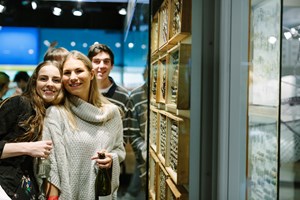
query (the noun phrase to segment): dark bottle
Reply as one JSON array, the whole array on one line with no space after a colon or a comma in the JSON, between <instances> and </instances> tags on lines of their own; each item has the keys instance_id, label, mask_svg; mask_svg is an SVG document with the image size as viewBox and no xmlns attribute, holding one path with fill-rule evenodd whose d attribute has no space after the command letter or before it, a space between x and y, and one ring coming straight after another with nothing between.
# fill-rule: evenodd
<instances>
[{"instance_id":1,"label":"dark bottle","mask_svg":"<svg viewBox=\"0 0 300 200\"><path fill-rule=\"evenodd\" d=\"M97 176L95 182L95 200L110 200L112 199L111 190L111 176L110 174L111 170L106 168L99 168ZM105 158L105 154L104 153L100 153L99 155L99 159L103 159Z\"/></svg>"}]
</instances>

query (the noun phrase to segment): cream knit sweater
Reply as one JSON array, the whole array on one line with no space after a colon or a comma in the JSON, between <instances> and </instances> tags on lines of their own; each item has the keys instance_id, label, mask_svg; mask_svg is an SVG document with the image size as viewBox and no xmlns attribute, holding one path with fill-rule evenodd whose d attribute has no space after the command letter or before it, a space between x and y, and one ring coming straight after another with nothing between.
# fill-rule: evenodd
<instances>
[{"instance_id":1,"label":"cream knit sweater","mask_svg":"<svg viewBox=\"0 0 300 200\"><path fill-rule=\"evenodd\" d=\"M48 109L44 123L43 135L43 139L52 139L54 146L49 157L51 167L49 176L47 179L61 191L59 200L95 200L95 188L94 184L98 168L95 163L91 158L99 150L104 149L113 154L112 179L112 190L115 194L119 185L120 164L125 158L125 150L123 144L123 130L121 116L117 107L113 104L104 104L100 109L76 97L71 97L71 109L75 117L78 129L74 131L69 124L69 120L64 109L56 106L53 106Z\"/></svg>"}]
</instances>

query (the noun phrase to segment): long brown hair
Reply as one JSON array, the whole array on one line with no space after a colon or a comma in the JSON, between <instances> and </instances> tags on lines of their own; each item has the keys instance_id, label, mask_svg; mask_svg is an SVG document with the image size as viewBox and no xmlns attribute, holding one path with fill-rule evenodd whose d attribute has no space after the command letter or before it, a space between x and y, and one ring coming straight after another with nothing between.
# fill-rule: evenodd
<instances>
[{"instance_id":1,"label":"long brown hair","mask_svg":"<svg viewBox=\"0 0 300 200\"><path fill-rule=\"evenodd\" d=\"M38 95L36 88L38 75L40 70L45 66L53 65L54 66L58 68L60 72L61 77L62 75L62 71L59 63L55 61L45 61L41 63L35 68L35 69L29 80L27 87L24 93L20 95L29 100L32 107L35 113L35 114L31 116L26 120L22 122L18 123L20 127L26 128L26 133L18 138L17 137L15 141L33 141L41 139L44 117L45 117L46 109L50 104L48 103L46 104L42 98Z\"/></svg>"}]
</instances>

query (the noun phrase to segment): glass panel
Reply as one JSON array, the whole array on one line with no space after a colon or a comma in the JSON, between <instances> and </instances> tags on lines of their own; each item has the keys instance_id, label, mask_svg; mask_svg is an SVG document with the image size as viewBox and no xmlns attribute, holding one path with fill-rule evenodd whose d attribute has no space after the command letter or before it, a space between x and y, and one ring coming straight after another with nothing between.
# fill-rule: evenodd
<instances>
[{"instance_id":1,"label":"glass panel","mask_svg":"<svg viewBox=\"0 0 300 200\"><path fill-rule=\"evenodd\" d=\"M300 156L300 111L299 106L300 98L300 49L299 40L300 18L300 1L293 1L283 0L282 41L282 55L281 90L281 108L280 139L280 176L279 193L280 199L299 199L300 192L299 188L300 178L300 164L299 160Z\"/></svg>"},{"instance_id":2,"label":"glass panel","mask_svg":"<svg viewBox=\"0 0 300 200\"><path fill-rule=\"evenodd\" d=\"M251 2L250 14L249 55L249 61L250 65L249 69L248 112L248 128L247 167L247 199L251 200L272 199L277 199L277 172L278 132L279 94L280 54L280 26L281 0L255 0Z\"/></svg>"}]
</instances>

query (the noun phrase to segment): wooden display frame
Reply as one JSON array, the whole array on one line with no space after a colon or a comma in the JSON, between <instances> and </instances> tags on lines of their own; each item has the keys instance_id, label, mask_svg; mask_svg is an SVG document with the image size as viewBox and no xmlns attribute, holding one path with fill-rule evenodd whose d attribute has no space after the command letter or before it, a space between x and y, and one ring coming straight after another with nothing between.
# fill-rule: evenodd
<instances>
[{"instance_id":1,"label":"wooden display frame","mask_svg":"<svg viewBox=\"0 0 300 200\"><path fill-rule=\"evenodd\" d=\"M165 163L166 169L170 175L173 181L178 185L183 185L188 184L189 180L189 158L190 126L190 120L187 118L181 118L174 115L170 113L166 112L167 118L167 130L168 134L167 145L167 153ZM177 130L175 134L172 126L177 125ZM176 153L174 154L177 155L177 159L172 157L172 153Z\"/></svg>"},{"instance_id":2,"label":"wooden display frame","mask_svg":"<svg viewBox=\"0 0 300 200\"><path fill-rule=\"evenodd\" d=\"M160 163L159 162L159 167L157 179L157 199L166 199L167 195L167 184L166 180L169 178L169 174L168 173L165 169L163 165Z\"/></svg>"},{"instance_id":3,"label":"wooden display frame","mask_svg":"<svg viewBox=\"0 0 300 200\"><path fill-rule=\"evenodd\" d=\"M167 179L166 181L167 185L167 196L166 200L188 200L189 198L188 192L186 191L184 187L180 186L176 186L171 179Z\"/></svg>"},{"instance_id":4,"label":"wooden display frame","mask_svg":"<svg viewBox=\"0 0 300 200\"><path fill-rule=\"evenodd\" d=\"M191 34L191 0L164 0L158 12L158 43L159 51L165 51L167 50Z\"/></svg>"},{"instance_id":5,"label":"wooden display frame","mask_svg":"<svg viewBox=\"0 0 300 200\"><path fill-rule=\"evenodd\" d=\"M158 131L158 138L157 153L158 157L163 165L165 166L165 163L168 152L168 138L167 121L167 116L165 111L159 110L158 115L158 122L159 126Z\"/></svg>"},{"instance_id":6,"label":"wooden display frame","mask_svg":"<svg viewBox=\"0 0 300 200\"><path fill-rule=\"evenodd\" d=\"M169 12L170 16L169 18L171 19L169 29L170 29L169 34L170 40L169 38L169 43L171 44L175 44L191 34L191 6L191 0L171 0L170 4L170 8Z\"/></svg>"},{"instance_id":7,"label":"wooden display frame","mask_svg":"<svg viewBox=\"0 0 300 200\"><path fill-rule=\"evenodd\" d=\"M149 141L150 147L154 150L152 151L157 152L158 145L158 124L159 126L158 119L158 108L157 110L154 106L150 106L150 126Z\"/></svg>"},{"instance_id":8,"label":"wooden display frame","mask_svg":"<svg viewBox=\"0 0 300 200\"><path fill-rule=\"evenodd\" d=\"M151 65L151 78L150 83L151 87L151 91L150 95L152 104L155 105L156 103L165 104L166 94L167 94L166 89L166 85L167 85L166 81L167 67L167 54L166 54L162 56L152 62Z\"/></svg>"},{"instance_id":9,"label":"wooden display frame","mask_svg":"<svg viewBox=\"0 0 300 200\"><path fill-rule=\"evenodd\" d=\"M150 124L149 143L150 147L149 170L149 199L164 199L171 200L188 199L189 170L190 114L190 85L191 35L191 0L164 0L157 12L153 16L151 24L151 37L150 92ZM177 61L175 58L177 53Z\"/></svg>"},{"instance_id":10,"label":"wooden display frame","mask_svg":"<svg viewBox=\"0 0 300 200\"><path fill-rule=\"evenodd\" d=\"M162 164L166 169L172 179L176 184L181 185L188 184L189 178L189 144L190 134L189 136L190 128L190 120L187 118L181 118L166 111L158 110L158 126L157 151L157 155ZM174 132L174 125L176 125L176 132Z\"/></svg>"},{"instance_id":11,"label":"wooden display frame","mask_svg":"<svg viewBox=\"0 0 300 200\"><path fill-rule=\"evenodd\" d=\"M156 102L159 103L165 104L166 100L166 94L167 86L166 88L167 82L166 84L167 80L166 76L167 72L167 54L163 54L165 55L160 56L158 63L159 67L157 81L158 85L157 86L157 91Z\"/></svg>"},{"instance_id":12,"label":"wooden display frame","mask_svg":"<svg viewBox=\"0 0 300 200\"><path fill-rule=\"evenodd\" d=\"M159 10L158 18L159 28L158 40L159 46L159 50L162 51L166 50L168 45L169 37L170 18L170 6L171 0L164 0Z\"/></svg>"},{"instance_id":13,"label":"wooden display frame","mask_svg":"<svg viewBox=\"0 0 300 200\"><path fill-rule=\"evenodd\" d=\"M167 110L174 113L178 110L189 110L190 106L190 70L191 48L191 44L184 44L180 43L168 51L168 55L167 88L167 95L166 104Z\"/></svg>"},{"instance_id":14,"label":"wooden display frame","mask_svg":"<svg viewBox=\"0 0 300 200\"><path fill-rule=\"evenodd\" d=\"M150 172L149 181L149 195L150 199L151 199L155 200L156 198L157 189L158 185L157 184L158 180L159 168L159 160L156 155L154 151L151 148L150 150L149 168Z\"/></svg>"},{"instance_id":15,"label":"wooden display frame","mask_svg":"<svg viewBox=\"0 0 300 200\"><path fill-rule=\"evenodd\" d=\"M158 41L159 35L158 37L159 33L159 25L158 21L159 17L159 12L157 12L154 16L152 20L151 27L151 53L152 57L155 53L157 53L159 45L158 43L159 39Z\"/></svg>"},{"instance_id":16,"label":"wooden display frame","mask_svg":"<svg viewBox=\"0 0 300 200\"><path fill-rule=\"evenodd\" d=\"M151 104L152 102L156 103L157 93L157 88L159 87L158 85L159 83L157 82L159 74L158 75L159 68L158 59L154 60L151 64L150 71L150 100Z\"/></svg>"}]
</instances>

